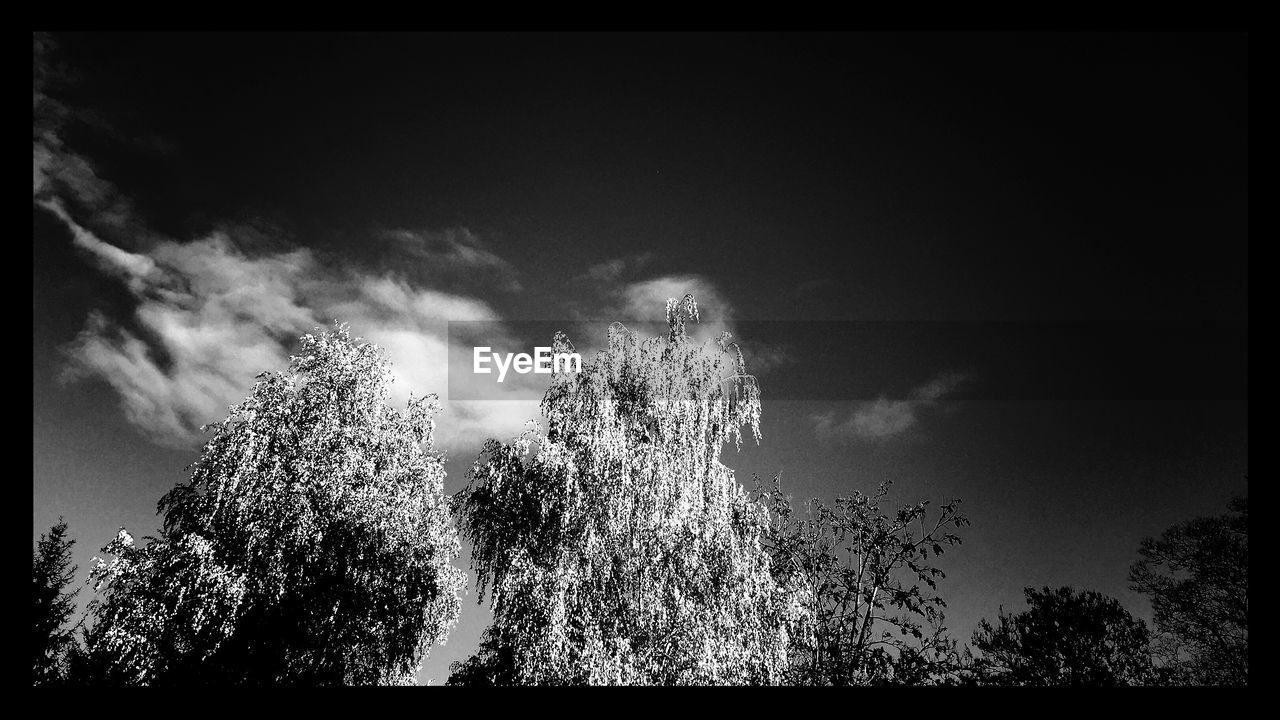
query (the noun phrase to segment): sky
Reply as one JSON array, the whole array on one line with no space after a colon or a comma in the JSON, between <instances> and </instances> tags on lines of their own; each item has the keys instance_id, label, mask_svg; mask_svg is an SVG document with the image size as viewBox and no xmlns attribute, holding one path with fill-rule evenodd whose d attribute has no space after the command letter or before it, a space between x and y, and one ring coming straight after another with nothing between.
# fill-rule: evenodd
<instances>
[{"instance_id":1,"label":"sky","mask_svg":"<svg viewBox=\"0 0 1280 720\"><path fill-rule=\"evenodd\" d=\"M33 37L33 540L61 516L68 521L82 575L121 525L140 537L157 528L156 503L199 455L202 425L222 419L263 371L283 370L299 336L337 320L386 349L396 374L394 402L433 391L445 401L434 442L448 454L446 491L456 492L485 437L510 438L538 415L539 375L479 391L459 374L471 349L449 342L449 324L493 328L497 341L528 352L547 327L565 326L588 356L612 321L661 323L667 298L695 293L702 336L731 331L763 390L762 440L721 454L743 483L780 473L787 493L829 500L891 480L893 503L959 499L973 523L941 561L949 627L963 642L981 618L1022 606L1023 586L1068 585L1115 595L1138 617L1150 618L1149 604L1126 586L1139 541L1182 519L1224 512L1230 497L1248 492L1248 39L1246 34L865 34L709 35L347 34L38 34ZM471 590L447 646L433 648L419 679L442 684L450 662L469 656L490 616Z\"/></svg>"}]
</instances>

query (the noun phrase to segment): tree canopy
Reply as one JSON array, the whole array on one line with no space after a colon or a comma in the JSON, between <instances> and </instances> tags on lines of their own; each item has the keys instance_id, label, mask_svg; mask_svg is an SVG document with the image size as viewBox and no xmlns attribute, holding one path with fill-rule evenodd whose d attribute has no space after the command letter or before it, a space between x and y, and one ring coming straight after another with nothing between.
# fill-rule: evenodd
<instances>
[{"instance_id":1,"label":"tree canopy","mask_svg":"<svg viewBox=\"0 0 1280 720\"><path fill-rule=\"evenodd\" d=\"M812 685L928 684L957 681L961 659L944 623L945 600L937 593L937 581L946 575L934 562L946 549L962 541L954 531L970 523L958 509L959 500L945 503L931 520L927 500L886 512L881 507L890 485L883 482L871 496L856 491L828 505L816 498L807 502L804 515L796 513L775 475L768 484L757 479L756 494L772 511L773 519L768 536L775 576L783 585L801 584L813 621L813 633L793 642L790 683Z\"/></svg>"},{"instance_id":2,"label":"tree canopy","mask_svg":"<svg viewBox=\"0 0 1280 720\"><path fill-rule=\"evenodd\" d=\"M769 522L765 508L751 500L718 456L724 443L741 443L744 429L759 441L760 391L727 333L715 341L697 345L684 333L685 322L699 318L692 295L667 305L668 334L643 340L617 322L609 328L606 347L578 373L555 374L541 404L549 428L544 436L535 427L509 444L490 441L471 471L468 485L455 499L461 529L473 543L473 563L481 596L490 593L494 617L478 655L453 667L452 684L765 684L783 681L790 637L805 632L805 608L797 587L781 587L773 578L764 541ZM554 350L569 351L571 343L558 333Z\"/></svg>"},{"instance_id":3,"label":"tree canopy","mask_svg":"<svg viewBox=\"0 0 1280 720\"><path fill-rule=\"evenodd\" d=\"M1139 548L1140 560L1133 565L1130 575L1133 589L1151 597L1156 632L1156 653L1170 682L1188 684L1245 686L1248 680L1248 497L1233 499L1229 514L1198 518L1170 527L1158 538L1146 538Z\"/></svg>"},{"instance_id":4,"label":"tree canopy","mask_svg":"<svg viewBox=\"0 0 1280 720\"><path fill-rule=\"evenodd\" d=\"M203 684L314 685L410 682L429 646L443 640L457 616L465 575L449 563L460 551L443 488L443 458L431 448L434 418L440 407L433 396L411 399L405 412L389 406L390 366L379 348L352 338L344 325L331 332L305 335L286 372L262 373L249 396L222 421L205 428L212 433L188 479L160 499L163 527L158 538L139 546L125 529L103 550L115 559L98 561L91 574L100 596L92 602L87 651L108 681L123 684Z\"/></svg>"},{"instance_id":5,"label":"tree canopy","mask_svg":"<svg viewBox=\"0 0 1280 720\"><path fill-rule=\"evenodd\" d=\"M1115 599L1090 590L1024 588L1028 609L981 621L963 655L944 624L940 560L969 522L954 499L932 511L927 501L887 508L890 485L796 508L775 477L747 492L720 458L725 446L760 440L760 390L729 334L698 344L684 331L699 313L692 296L666 303L667 333L644 339L618 322L609 327L605 347L579 370L557 367L541 403L547 432L534 423L511 442L487 441L455 497L445 497L443 456L432 443L439 406L435 396L412 398L403 411L389 405L390 366L382 350L351 336L346 327L304 336L286 371L261 373L248 396L206 430L210 435L188 478L160 498L158 535L138 541L122 527L88 574L95 592L84 621L69 627L75 609L70 539L61 520L39 539L33 558L33 682L124 685L283 685L412 684L432 644L443 642L459 615L466 574L451 565L461 549L453 518L469 541L479 600L492 605L493 619L473 656L450 667L449 685L693 684L1122 686L1156 684L1247 685L1247 498L1233 501L1231 514L1187 521L1143 542L1129 579L1153 601L1156 636ZM553 352L575 351L567 336L555 335Z\"/></svg>"},{"instance_id":6,"label":"tree canopy","mask_svg":"<svg viewBox=\"0 0 1280 720\"><path fill-rule=\"evenodd\" d=\"M1075 592L1069 587L1036 589L1028 587L1024 590L1029 609L1015 614L1005 614L1002 608L995 626L984 618L973 636L973 644L981 653L973 667L979 682L998 685L1104 687L1150 684L1154 679L1146 624L1135 618L1115 599L1094 591Z\"/></svg>"},{"instance_id":7,"label":"tree canopy","mask_svg":"<svg viewBox=\"0 0 1280 720\"><path fill-rule=\"evenodd\" d=\"M33 553L32 585L33 591L32 660L33 670L33 683L37 685L56 684L65 679L68 653L74 640L74 628L68 625L75 611L75 597L80 590L66 591L78 570L71 560L71 554L75 541L67 536L68 524L61 519L41 536Z\"/></svg>"}]
</instances>

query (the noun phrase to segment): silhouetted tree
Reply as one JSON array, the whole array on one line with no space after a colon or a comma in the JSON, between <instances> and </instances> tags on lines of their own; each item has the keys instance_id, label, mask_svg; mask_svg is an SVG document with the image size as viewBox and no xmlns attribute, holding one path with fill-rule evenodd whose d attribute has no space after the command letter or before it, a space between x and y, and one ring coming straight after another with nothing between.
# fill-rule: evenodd
<instances>
[{"instance_id":1,"label":"silhouetted tree","mask_svg":"<svg viewBox=\"0 0 1280 720\"><path fill-rule=\"evenodd\" d=\"M765 684L783 681L790 636L801 628L805 610L794 589L778 586L770 572L770 559L762 544L768 525L767 510L751 500L718 456L724 442L740 443L744 426L759 438L760 393L726 332L715 344L694 344L684 332L685 321L698 318L692 295L667 304L668 334L642 341L617 322L609 329L608 346L579 372L554 374L541 406L550 426L545 437L532 430L508 445L490 441L471 472L468 487L455 497L460 526L473 543L473 564L481 597L488 588L495 616L478 657L453 666L452 684ZM572 346L557 333L554 350L566 353ZM539 452L527 458L535 441Z\"/></svg>"},{"instance_id":2,"label":"silhouetted tree","mask_svg":"<svg viewBox=\"0 0 1280 720\"><path fill-rule=\"evenodd\" d=\"M189 480L168 493L159 504L165 520L160 536L139 547L125 529L103 550L116 557L109 563L99 559L91 575L101 596L93 600L84 667L101 682L120 684L284 684L307 685L410 683L430 645L443 639L457 616L464 574L449 564L460 550L443 490L443 459L430 448L437 405L433 396L411 399L405 413L387 405L391 375L381 349L352 339L344 326L330 333L305 336L287 372L260 375L251 395L215 425Z\"/></svg>"},{"instance_id":3,"label":"silhouetted tree","mask_svg":"<svg viewBox=\"0 0 1280 720\"><path fill-rule=\"evenodd\" d=\"M1230 513L1219 516L1198 518L1170 527L1158 538L1145 538L1139 548L1140 559L1130 570L1132 589L1150 596L1154 614L1156 655L1170 683L1225 686L1245 686L1248 682L1248 503L1246 497L1232 500Z\"/></svg>"},{"instance_id":4,"label":"silhouetted tree","mask_svg":"<svg viewBox=\"0 0 1280 720\"><path fill-rule=\"evenodd\" d=\"M1150 684L1154 680L1147 626L1140 620L1136 619L1115 599L1093 591L1075 592L1069 587L1039 590L1029 587L1024 590L1029 610L1006 616L1002 607L996 626L983 619L973 636L973 644L982 654L975 660L972 668L979 682L999 685L1101 687Z\"/></svg>"},{"instance_id":5,"label":"silhouetted tree","mask_svg":"<svg viewBox=\"0 0 1280 720\"><path fill-rule=\"evenodd\" d=\"M815 685L932 684L957 680L961 660L954 640L947 635L942 610L947 603L937 594L937 579L946 575L930 561L961 540L951 531L970 523L958 510L958 500L943 505L936 517L929 521L926 501L887 513L879 507L890 485L883 482L872 496L855 493L838 499L829 507L816 498L807 503L804 516L796 515L776 476L766 484L756 477L756 497L771 508L773 520L767 537L775 576L783 586L800 585L813 622L813 633L793 640L789 683Z\"/></svg>"},{"instance_id":6,"label":"silhouetted tree","mask_svg":"<svg viewBox=\"0 0 1280 720\"><path fill-rule=\"evenodd\" d=\"M33 685L57 684L66 678L67 655L74 641L74 627L67 627L75 611L75 597L79 591L66 592L77 570L70 560L75 540L67 537L68 524L60 518L39 540L33 554L33 610L32 643Z\"/></svg>"}]
</instances>

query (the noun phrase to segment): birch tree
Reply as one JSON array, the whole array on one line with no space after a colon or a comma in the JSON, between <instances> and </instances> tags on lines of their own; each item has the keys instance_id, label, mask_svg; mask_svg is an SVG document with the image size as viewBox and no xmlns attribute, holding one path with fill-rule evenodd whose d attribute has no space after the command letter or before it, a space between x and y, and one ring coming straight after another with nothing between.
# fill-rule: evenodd
<instances>
[{"instance_id":1,"label":"birch tree","mask_svg":"<svg viewBox=\"0 0 1280 720\"><path fill-rule=\"evenodd\" d=\"M724 444L739 447L745 435L759 442L760 391L727 333L703 345L691 342L684 324L699 317L693 296L667 302L668 333L644 340L617 322L608 331L607 346L579 372L554 374L541 406L548 425L544 436L536 426L509 444L490 441L471 470L468 486L454 499L462 532L474 543L472 561L482 602L487 591L495 617L476 656L453 667L452 684L768 684L782 681L791 637L806 630L804 607L795 590L775 583L763 541L769 523L766 509L751 500L719 457ZM571 352L573 344L557 333L554 351Z\"/></svg>"},{"instance_id":2,"label":"birch tree","mask_svg":"<svg viewBox=\"0 0 1280 720\"><path fill-rule=\"evenodd\" d=\"M408 683L431 645L444 639L459 610L458 595L466 576L449 563L460 551L443 488L443 460L431 445L438 405L434 396L411 399L405 412L388 405L391 374L381 349L352 338L344 325L331 332L305 336L287 371L261 374L248 397L222 421L205 428L212 434L186 483L180 484L159 501L164 520L161 535L140 546L125 529L104 549L113 560L98 560L91 577L99 594L91 606L92 626L87 635L92 666L104 668L105 681L120 684L206 684L317 685Z\"/></svg>"}]
</instances>

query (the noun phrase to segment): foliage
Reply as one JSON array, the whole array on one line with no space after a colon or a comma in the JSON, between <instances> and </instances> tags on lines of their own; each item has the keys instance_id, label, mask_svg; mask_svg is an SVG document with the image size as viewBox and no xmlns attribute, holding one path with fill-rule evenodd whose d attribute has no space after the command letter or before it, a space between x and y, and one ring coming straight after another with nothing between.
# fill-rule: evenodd
<instances>
[{"instance_id":1,"label":"foliage","mask_svg":"<svg viewBox=\"0 0 1280 720\"><path fill-rule=\"evenodd\" d=\"M86 642L91 658L80 663L95 662L101 676L84 679L97 683L119 685L190 682L197 681L201 663L213 662L204 672L212 671L216 651L235 633L238 615L247 590L247 577L217 561L212 544L200 534L180 534L137 547L132 536L123 527L103 551L116 557L110 564L98 558L90 576L96 591L105 591L105 599L96 599L90 604L94 623L87 629Z\"/></svg>"},{"instance_id":2,"label":"foliage","mask_svg":"<svg viewBox=\"0 0 1280 720\"><path fill-rule=\"evenodd\" d=\"M98 560L91 577L100 596L92 602L86 666L104 675L98 681L125 684L278 684L311 685L395 683L411 680L429 646L444 639L459 610L458 592L466 577L448 563L460 552L443 489L442 458L430 448L437 405L433 396L411 399L405 413L387 405L391 375L381 349L352 339L344 325L332 332L305 336L287 372L261 374L249 397L215 425L188 482L180 484L159 501L164 520L161 536L138 548L124 529L104 551L115 557L110 563Z\"/></svg>"},{"instance_id":3,"label":"foliage","mask_svg":"<svg viewBox=\"0 0 1280 720\"><path fill-rule=\"evenodd\" d=\"M1145 623L1135 618L1115 599L1093 591L1075 592L1069 587L1038 590L1028 587L1024 590L1029 609L1014 615L1006 615L1002 608L996 626L983 619L973 637L973 643L982 653L973 666L980 683L1000 685L1102 687L1152 684L1154 678L1149 645L1149 634Z\"/></svg>"},{"instance_id":4,"label":"foliage","mask_svg":"<svg viewBox=\"0 0 1280 720\"><path fill-rule=\"evenodd\" d=\"M793 643L790 683L812 685L923 684L947 683L956 680L960 664L955 641L947 637L942 610L947 603L937 593L937 580L946 574L932 563L946 548L962 542L952 531L970 523L958 509L959 500L944 504L934 521L927 522L927 500L886 513L879 507L891 485L884 483L870 496L855 492L828 506L816 498L808 502L804 516L796 515L776 476L767 484L756 478L756 496L773 511L768 537L775 577L784 585L801 585L813 620L813 633Z\"/></svg>"},{"instance_id":5,"label":"foliage","mask_svg":"<svg viewBox=\"0 0 1280 720\"><path fill-rule=\"evenodd\" d=\"M511 647L499 645L499 637L495 632L487 631L482 639L477 652L464 661L451 663L448 685L467 687L497 687L517 684L515 656Z\"/></svg>"},{"instance_id":6,"label":"foliage","mask_svg":"<svg viewBox=\"0 0 1280 720\"><path fill-rule=\"evenodd\" d=\"M642 341L618 322L609 328L607 347L577 373L556 373L541 404L549 429L542 437L535 427L509 444L490 441L471 470L468 486L454 498L461 528L471 541L480 597L489 591L495 616L479 655L454 666L451 684L764 684L782 681L790 636L801 631L805 615L794 591L775 583L763 542L768 525L766 509L753 502L718 457L723 443L740 444L744 426L759 440L760 391L726 332L713 344L695 344L684 334L685 321L698 319L692 295L679 302L667 302L668 334ZM570 351L571 343L557 333L554 351Z\"/></svg>"},{"instance_id":7,"label":"foliage","mask_svg":"<svg viewBox=\"0 0 1280 720\"><path fill-rule=\"evenodd\" d=\"M66 592L77 570L70 560L75 540L67 537L67 523L61 519L41 536L33 553L32 585L33 595L32 658L33 685L57 684L65 678L67 655L74 642L74 627L67 627L75 611L75 597L79 591Z\"/></svg>"},{"instance_id":8,"label":"foliage","mask_svg":"<svg viewBox=\"0 0 1280 720\"><path fill-rule=\"evenodd\" d=\"M1194 519L1167 529L1158 539L1147 538L1140 544L1140 560L1131 568L1130 579L1134 590L1151 596L1156 631L1156 653L1171 683L1205 685L1246 686L1248 679L1248 505L1246 497L1232 500L1230 514Z\"/></svg>"}]
</instances>

